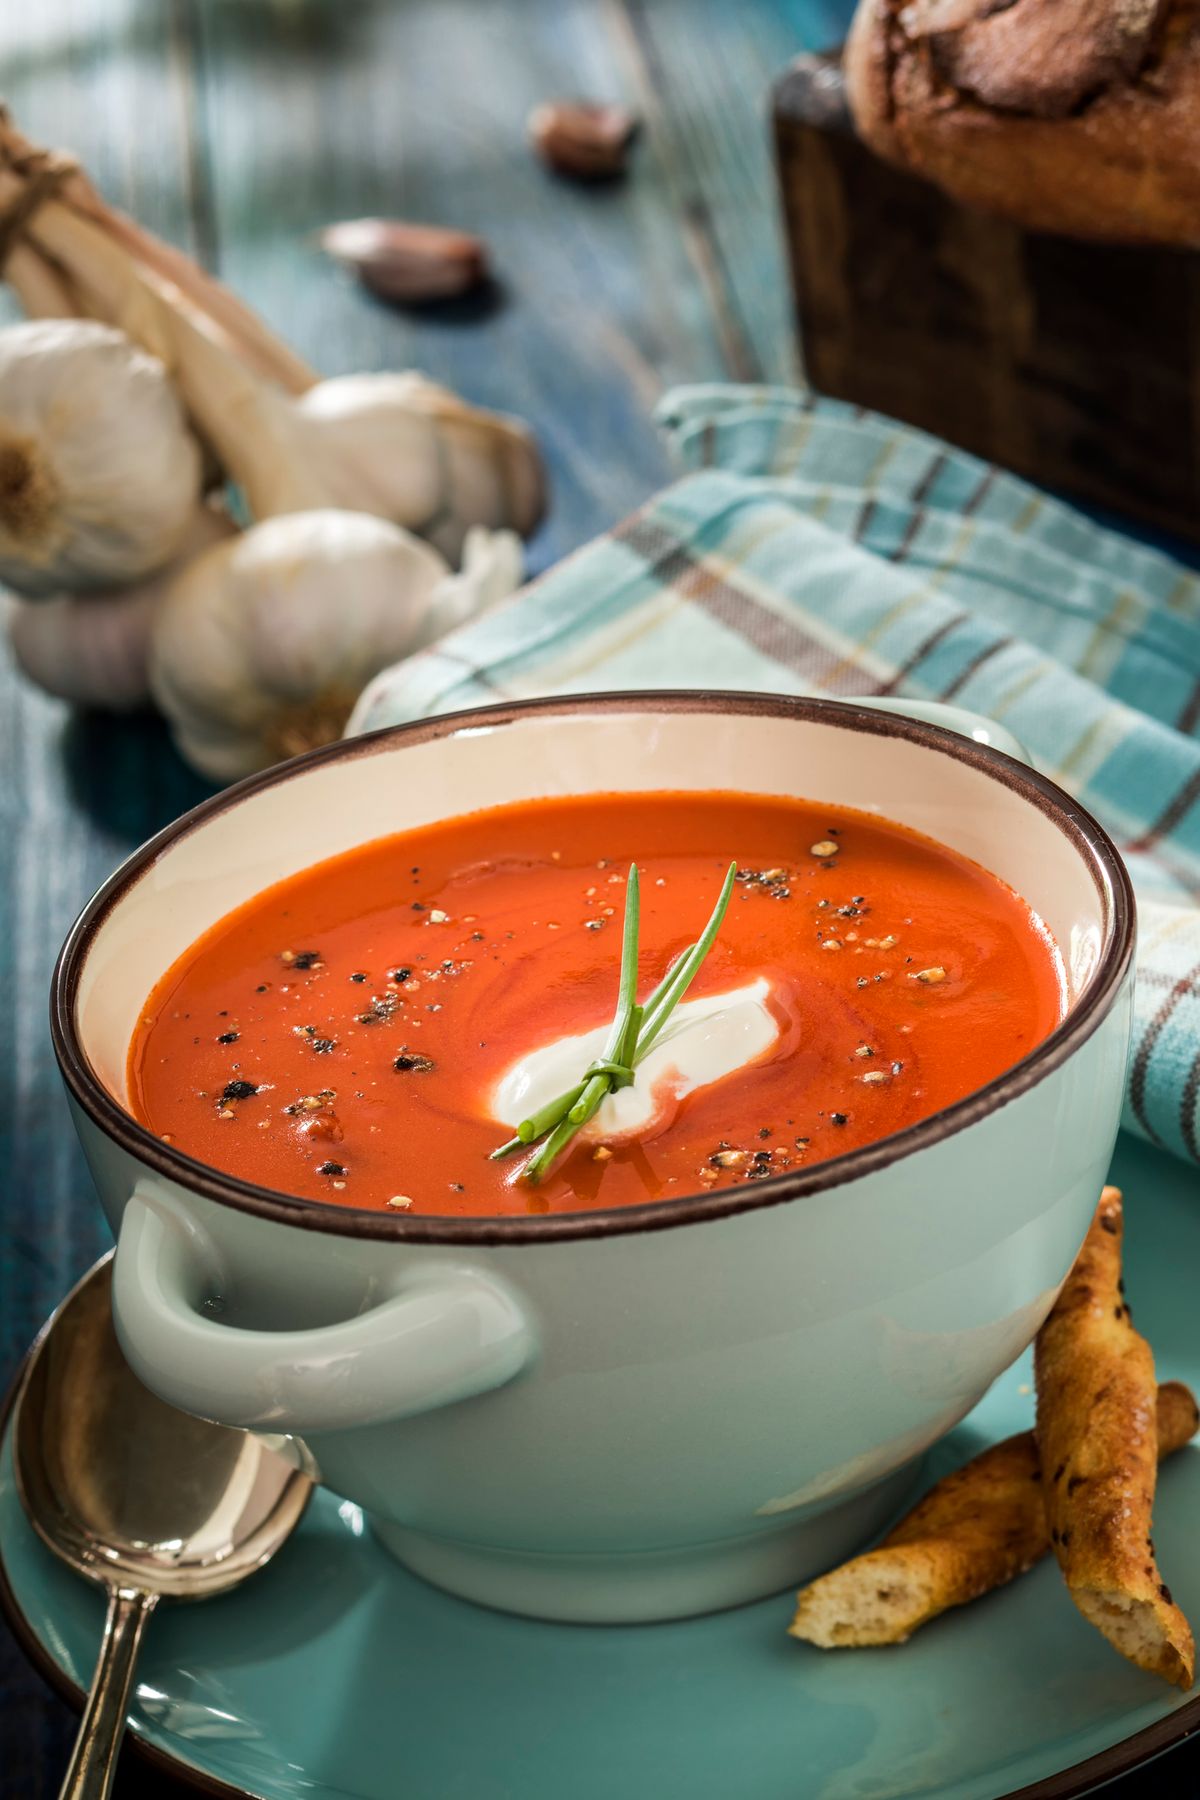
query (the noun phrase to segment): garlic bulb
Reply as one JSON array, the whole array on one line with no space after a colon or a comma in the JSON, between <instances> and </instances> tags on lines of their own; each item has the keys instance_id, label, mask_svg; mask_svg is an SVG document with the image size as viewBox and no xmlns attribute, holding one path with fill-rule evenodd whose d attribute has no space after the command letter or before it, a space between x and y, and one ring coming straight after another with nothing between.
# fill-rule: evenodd
<instances>
[{"instance_id":1,"label":"garlic bulb","mask_svg":"<svg viewBox=\"0 0 1200 1800\"><path fill-rule=\"evenodd\" d=\"M401 523L438 547L452 563L458 563L468 527L513 528L526 536L540 520L545 502L541 462L528 430L517 420L478 410L416 372L356 374L322 381L293 403L302 426L304 450L334 504L368 511Z\"/></svg>"},{"instance_id":2,"label":"garlic bulb","mask_svg":"<svg viewBox=\"0 0 1200 1800\"><path fill-rule=\"evenodd\" d=\"M319 382L298 396L265 379L197 324L185 302L171 303L99 224L50 199L37 208L25 228L31 240L65 272L87 310L111 320L166 364L198 431L259 522L281 514L333 507L372 512L424 535L455 561L469 526L510 527L527 536L540 519L545 501L542 465L532 436L519 421L469 406L452 393L414 374L364 374ZM13 172L0 168L0 207L16 200L21 185Z\"/></svg>"},{"instance_id":3,"label":"garlic bulb","mask_svg":"<svg viewBox=\"0 0 1200 1800\"><path fill-rule=\"evenodd\" d=\"M228 781L340 735L361 688L381 669L429 641L444 622L491 600L506 577L493 557L474 552L474 569L452 577L438 552L400 528L363 512L320 510L267 520L189 564L172 586L152 628L150 686L185 759L213 779ZM511 548L499 546L511 574Z\"/></svg>"},{"instance_id":4,"label":"garlic bulb","mask_svg":"<svg viewBox=\"0 0 1200 1800\"><path fill-rule=\"evenodd\" d=\"M122 333L91 321L64 319L21 324L0 332L0 580L31 597L134 580L168 561L177 551L201 497L201 454L162 364L132 345Z\"/></svg>"},{"instance_id":5,"label":"garlic bulb","mask_svg":"<svg viewBox=\"0 0 1200 1800\"><path fill-rule=\"evenodd\" d=\"M8 636L19 668L49 694L81 705L119 712L134 709L150 699L148 660L151 626L171 581L189 559L237 531L229 515L214 505L198 507L179 554L169 565L126 589L92 593L85 597L61 596L34 604L14 602L8 620Z\"/></svg>"}]
</instances>

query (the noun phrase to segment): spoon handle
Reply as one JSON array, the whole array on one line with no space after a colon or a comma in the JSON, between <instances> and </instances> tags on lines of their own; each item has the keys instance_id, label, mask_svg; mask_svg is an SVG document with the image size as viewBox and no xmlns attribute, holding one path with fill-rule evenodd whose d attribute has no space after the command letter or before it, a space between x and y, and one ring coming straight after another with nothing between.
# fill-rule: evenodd
<instances>
[{"instance_id":1,"label":"spoon handle","mask_svg":"<svg viewBox=\"0 0 1200 1800\"><path fill-rule=\"evenodd\" d=\"M90 1692L60 1794L60 1800L107 1800L125 1727L127 1707L142 1632L158 1597L134 1589L110 1588L104 1632Z\"/></svg>"}]
</instances>

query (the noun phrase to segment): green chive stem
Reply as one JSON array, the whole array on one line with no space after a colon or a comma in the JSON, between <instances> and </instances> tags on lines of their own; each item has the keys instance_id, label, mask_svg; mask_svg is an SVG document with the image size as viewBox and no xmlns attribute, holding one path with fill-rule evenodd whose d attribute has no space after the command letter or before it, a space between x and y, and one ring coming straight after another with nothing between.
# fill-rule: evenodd
<instances>
[{"instance_id":1,"label":"green chive stem","mask_svg":"<svg viewBox=\"0 0 1200 1800\"><path fill-rule=\"evenodd\" d=\"M640 880L636 864L632 864L627 882L617 1009L602 1060L617 1061L627 1036L631 1016L635 1008L638 973L638 953L640 922Z\"/></svg>"},{"instance_id":2,"label":"green chive stem","mask_svg":"<svg viewBox=\"0 0 1200 1800\"><path fill-rule=\"evenodd\" d=\"M517 1134L520 1142L525 1145L535 1142L552 1130L569 1111L584 1091L586 1083L581 1082L574 1087L537 1110L519 1125Z\"/></svg>"},{"instance_id":3,"label":"green chive stem","mask_svg":"<svg viewBox=\"0 0 1200 1800\"><path fill-rule=\"evenodd\" d=\"M638 866L632 864L627 882L617 1005L603 1054L582 1081L544 1105L520 1123L516 1136L490 1154L492 1160L500 1159L543 1139L521 1176L535 1185L582 1126L592 1118L609 1092L632 1081L636 1064L644 1057L707 958L723 921L733 889L737 864L730 865L714 910L699 939L673 963L642 1007L636 1003L640 917L640 888Z\"/></svg>"},{"instance_id":4,"label":"green chive stem","mask_svg":"<svg viewBox=\"0 0 1200 1800\"><path fill-rule=\"evenodd\" d=\"M567 1117L576 1131L590 1120L610 1091L609 1078L601 1078L597 1083L589 1085L589 1089Z\"/></svg>"},{"instance_id":5,"label":"green chive stem","mask_svg":"<svg viewBox=\"0 0 1200 1800\"><path fill-rule=\"evenodd\" d=\"M609 1090L610 1084L610 1076L597 1074L592 1076L567 1114L568 1119L578 1128L594 1113L596 1106Z\"/></svg>"},{"instance_id":6,"label":"green chive stem","mask_svg":"<svg viewBox=\"0 0 1200 1800\"><path fill-rule=\"evenodd\" d=\"M635 1005L631 1010L623 1042L615 1060L631 1073L613 1077L613 1088L632 1085L634 1063L638 1039L644 1016L644 1007Z\"/></svg>"},{"instance_id":7,"label":"green chive stem","mask_svg":"<svg viewBox=\"0 0 1200 1800\"><path fill-rule=\"evenodd\" d=\"M634 1056L635 1063L646 1054L663 1029L670 1015L690 986L712 947L725 916L733 890L737 866L736 862L731 862L715 907L700 937L675 966L661 992L656 994L647 1005Z\"/></svg>"},{"instance_id":8,"label":"green chive stem","mask_svg":"<svg viewBox=\"0 0 1200 1800\"><path fill-rule=\"evenodd\" d=\"M533 1184L537 1183L574 1136L578 1128L568 1117L561 1121L545 1140L538 1151L523 1171L523 1178Z\"/></svg>"}]
</instances>

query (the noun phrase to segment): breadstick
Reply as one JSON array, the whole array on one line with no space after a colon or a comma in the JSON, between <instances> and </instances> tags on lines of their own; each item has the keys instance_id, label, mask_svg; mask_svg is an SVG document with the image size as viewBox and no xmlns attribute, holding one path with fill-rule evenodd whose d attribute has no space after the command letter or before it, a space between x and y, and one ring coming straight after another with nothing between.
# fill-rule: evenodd
<instances>
[{"instance_id":1,"label":"breadstick","mask_svg":"<svg viewBox=\"0 0 1200 1800\"><path fill-rule=\"evenodd\" d=\"M1082 1250L1035 1344L1037 1430L1050 1539L1075 1605L1119 1651L1138 1666L1184 1688L1192 1685L1195 1646L1190 1628L1159 1573L1150 1534L1156 1476L1153 1354L1133 1325L1121 1278L1122 1206L1120 1190L1106 1187Z\"/></svg>"},{"instance_id":2,"label":"breadstick","mask_svg":"<svg viewBox=\"0 0 1200 1800\"><path fill-rule=\"evenodd\" d=\"M1025 1432L995 1445L937 1484L875 1549L847 1562L801 1590L790 1634L825 1648L890 1644L904 1642L915 1629L943 1612L996 1588L1032 1566L1051 1548L1033 1432ZM1165 1457L1186 1444L1200 1424L1200 1412L1188 1387L1172 1381L1159 1388L1157 1399L1158 1454Z\"/></svg>"}]
</instances>

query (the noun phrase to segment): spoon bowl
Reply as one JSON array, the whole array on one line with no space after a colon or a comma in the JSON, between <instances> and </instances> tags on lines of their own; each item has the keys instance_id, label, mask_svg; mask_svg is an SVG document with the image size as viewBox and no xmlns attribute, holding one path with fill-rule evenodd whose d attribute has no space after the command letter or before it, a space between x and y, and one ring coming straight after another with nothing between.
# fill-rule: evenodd
<instances>
[{"instance_id":1,"label":"spoon bowl","mask_svg":"<svg viewBox=\"0 0 1200 1800\"><path fill-rule=\"evenodd\" d=\"M14 1408L13 1447L17 1491L31 1523L42 1541L74 1571L108 1588L110 1598L101 1657L63 1795L98 1800L110 1786L140 1633L159 1598L200 1599L231 1589L265 1563L299 1523L311 1491L311 1480L261 1439L181 1412L152 1394L133 1373L120 1350L111 1315L112 1254L86 1274L50 1318L32 1352Z\"/></svg>"}]
</instances>

